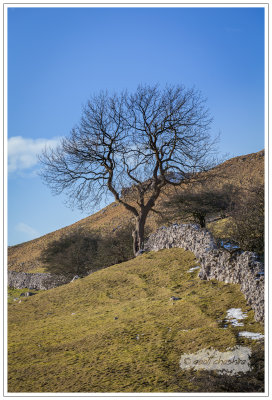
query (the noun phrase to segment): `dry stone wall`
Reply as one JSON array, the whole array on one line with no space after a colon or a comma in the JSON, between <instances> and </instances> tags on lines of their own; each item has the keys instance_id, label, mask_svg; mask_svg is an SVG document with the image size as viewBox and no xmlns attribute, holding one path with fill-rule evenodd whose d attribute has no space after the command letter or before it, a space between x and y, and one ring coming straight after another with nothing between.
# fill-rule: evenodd
<instances>
[{"instance_id":1,"label":"dry stone wall","mask_svg":"<svg viewBox=\"0 0 272 400\"><path fill-rule=\"evenodd\" d=\"M45 290L53 288L70 282L71 278L69 280L66 276L55 275L47 273L29 273L12 271L8 271L8 286L10 287L19 289L26 288L34 290Z\"/></svg>"},{"instance_id":2,"label":"dry stone wall","mask_svg":"<svg viewBox=\"0 0 272 400\"><path fill-rule=\"evenodd\" d=\"M254 311L256 320L264 322L264 266L258 259L256 254L251 252L237 252L231 255L228 251L218 247L211 233L195 224L174 224L169 227L162 227L150 236L145 246L145 251L156 251L166 248L178 247L192 251L199 260L201 266L199 277L206 280L215 279L229 283L233 283L240 284L241 290L244 294L247 301ZM34 290L47 290L70 282L71 278L47 273L29 273L12 271L8 271L8 286L16 288L26 288Z\"/></svg>"},{"instance_id":3,"label":"dry stone wall","mask_svg":"<svg viewBox=\"0 0 272 400\"><path fill-rule=\"evenodd\" d=\"M201 229L197 224L174 224L169 227L162 227L150 236L145 246L145 251L156 251L166 248L179 247L193 252L200 262L201 266L199 277L206 280L214 279L228 283L233 283L240 284L241 290L245 297L248 303L254 311L256 321L264 322L264 267L255 253L238 251L232 254L224 249L218 247L211 233L205 229Z\"/></svg>"}]
</instances>

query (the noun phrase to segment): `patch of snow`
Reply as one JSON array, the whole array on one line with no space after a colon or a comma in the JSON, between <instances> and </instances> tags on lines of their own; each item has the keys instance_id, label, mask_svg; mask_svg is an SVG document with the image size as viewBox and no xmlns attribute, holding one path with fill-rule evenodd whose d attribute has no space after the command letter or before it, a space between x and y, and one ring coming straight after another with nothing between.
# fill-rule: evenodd
<instances>
[{"instance_id":1,"label":"patch of snow","mask_svg":"<svg viewBox=\"0 0 272 400\"><path fill-rule=\"evenodd\" d=\"M240 308L232 308L228 310L227 311L227 315L226 320L232 324L234 326L243 326L245 325L241 322L238 321L247 317L247 313L245 311L244 314Z\"/></svg>"},{"instance_id":2,"label":"patch of snow","mask_svg":"<svg viewBox=\"0 0 272 400\"><path fill-rule=\"evenodd\" d=\"M246 331L241 331L243 332L239 332L239 336L245 337L253 340L258 340L264 338L264 335L263 335L259 333L250 332Z\"/></svg>"},{"instance_id":3,"label":"patch of snow","mask_svg":"<svg viewBox=\"0 0 272 400\"><path fill-rule=\"evenodd\" d=\"M241 312L243 311L239 308L232 308L228 310L227 311L227 318L232 318L239 319L237 320L243 319L247 317L247 313L245 312Z\"/></svg>"},{"instance_id":4,"label":"patch of snow","mask_svg":"<svg viewBox=\"0 0 272 400\"><path fill-rule=\"evenodd\" d=\"M195 266L197 267L193 267L188 270L187 273L191 273L200 268L199 266Z\"/></svg>"}]
</instances>

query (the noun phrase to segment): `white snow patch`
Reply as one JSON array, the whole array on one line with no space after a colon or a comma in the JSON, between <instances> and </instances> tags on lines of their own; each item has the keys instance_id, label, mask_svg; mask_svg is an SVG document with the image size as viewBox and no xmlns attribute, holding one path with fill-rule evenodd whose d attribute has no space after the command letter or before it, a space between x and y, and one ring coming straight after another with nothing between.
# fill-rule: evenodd
<instances>
[{"instance_id":1,"label":"white snow patch","mask_svg":"<svg viewBox=\"0 0 272 400\"><path fill-rule=\"evenodd\" d=\"M191 273L200 268L199 266L195 266L197 267L193 267L188 270L187 273Z\"/></svg>"},{"instance_id":2,"label":"white snow patch","mask_svg":"<svg viewBox=\"0 0 272 400\"><path fill-rule=\"evenodd\" d=\"M263 335L259 333L255 333L246 331L241 331L243 332L239 332L239 336L245 337L253 340L258 340L264 338L264 335Z\"/></svg>"},{"instance_id":3,"label":"white snow patch","mask_svg":"<svg viewBox=\"0 0 272 400\"><path fill-rule=\"evenodd\" d=\"M228 310L227 311L227 315L226 320L230 322L233 326L243 326L245 325L241 322L238 321L247 317L247 313L242 311L240 308L232 308Z\"/></svg>"}]
</instances>

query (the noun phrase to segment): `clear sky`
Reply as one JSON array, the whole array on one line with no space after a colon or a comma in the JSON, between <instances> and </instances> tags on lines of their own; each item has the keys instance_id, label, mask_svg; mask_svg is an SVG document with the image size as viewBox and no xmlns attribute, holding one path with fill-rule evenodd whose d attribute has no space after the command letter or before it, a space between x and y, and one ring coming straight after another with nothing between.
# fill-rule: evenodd
<instances>
[{"instance_id":1,"label":"clear sky","mask_svg":"<svg viewBox=\"0 0 272 400\"><path fill-rule=\"evenodd\" d=\"M256 152L264 148L264 10L260 8L8 8L8 135L9 139L8 214L9 246L29 240L68 225L92 213L90 209L83 214L64 205L65 197L53 197L49 190L41 181L37 174L39 167L35 156L47 144L55 145L61 136L65 136L79 120L82 108L90 95L104 89L115 91L126 89L133 91L139 83L183 84L188 88L194 86L207 98L207 104L213 117L212 132L215 136L221 131L220 153L229 153L229 157Z\"/></svg>"}]
</instances>

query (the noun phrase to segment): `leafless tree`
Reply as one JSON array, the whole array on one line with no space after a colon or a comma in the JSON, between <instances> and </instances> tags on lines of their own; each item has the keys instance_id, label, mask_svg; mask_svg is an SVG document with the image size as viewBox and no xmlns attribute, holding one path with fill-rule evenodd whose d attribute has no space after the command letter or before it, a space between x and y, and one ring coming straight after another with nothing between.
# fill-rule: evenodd
<instances>
[{"instance_id":1,"label":"leafless tree","mask_svg":"<svg viewBox=\"0 0 272 400\"><path fill-rule=\"evenodd\" d=\"M117 201L135 216L134 245L134 255L144 247L144 229L148 214L155 206L162 189L167 185L178 186L199 172L210 168L213 155L214 145L209 133L211 121L206 105L206 101L198 91L180 86L168 86L163 89L156 86L139 86L134 94L125 93L110 95L104 92L92 97L84 108L80 122L60 144L57 149L45 149L40 158L43 165L42 177L55 193L65 192L72 205L85 209L98 204L107 193L111 193ZM133 186L133 198L122 195L122 189Z\"/></svg>"},{"instance_id":2,"label":"leafless tree","mask_svg":"<svg viewBox=\"0 0 272 400\"><path fill-rule=\"evenodd\" d=\"M237 190L233 185L227 184L224 185L220 188L216 188L208 184L208 182L200 182L203 184L199 187L186 188L186 190L174 194L163 203L164 214L162 217L164 221L179 219L192 221L198 224L203 228L206 227L206 220L208 216L213 216L225 218L227 212L231 212L233 207L234 197L237 196Z\"/></svg>"},{"instance_id":3,"label":"leafless tree","mask_svg":"<svg viewBox=\"0 0 272 400\"><path fill-rule=\"evenodd\" d=\"M264 193L264 184L253 185L251 188L244 188L237 194L234 208L230 214L232 218L233 226L233 239L238 242L241 248L245 250L256 252L263 257L264 251L264 232L265 228L264 211L265 204Z\"/></svg>"}]
</instances>

